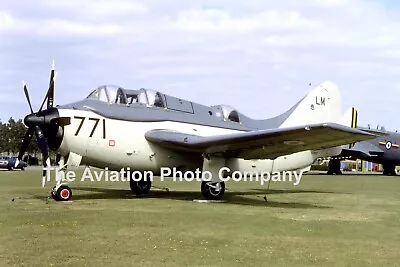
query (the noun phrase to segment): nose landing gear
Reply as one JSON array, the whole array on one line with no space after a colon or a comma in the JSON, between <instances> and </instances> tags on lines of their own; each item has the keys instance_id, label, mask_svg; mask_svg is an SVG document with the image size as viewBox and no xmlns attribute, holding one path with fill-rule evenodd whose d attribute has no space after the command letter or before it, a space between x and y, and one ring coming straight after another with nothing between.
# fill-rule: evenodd
<instances>
[{"instance_id":1,"label":"nose landing gear","mask_svg":"<svg viewBox=\"0 0 400 267\"><path fill-rule=\"evenodd\" d=\"M72 192L71 188L65 185L62 184L58 186L54 186L51 192L51 195L54 200L59 201L68 201L70 200L72 196Z\"/></svg>"}]
</instances>

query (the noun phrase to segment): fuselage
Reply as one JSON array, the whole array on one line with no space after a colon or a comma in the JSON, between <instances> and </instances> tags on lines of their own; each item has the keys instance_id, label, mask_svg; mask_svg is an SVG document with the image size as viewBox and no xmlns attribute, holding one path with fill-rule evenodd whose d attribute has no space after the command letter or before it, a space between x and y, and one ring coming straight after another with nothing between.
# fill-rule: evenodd
<instances>
[{"instance_id":1,"label":"fuselage","mask_svg":"<svg viewBox=\"0 0 400 267\"><path fill-rule=\"evenodd\" d=\"M71 151L82 156L82 163L88 165L100 168L107 168L111 170L118 170L129 168L138 171L151 171L157 175L162 167L176 168L184 170L194 170L198 168L201 170L203 162L201 155L175 151L152 144L145 139L145 132L156 129L168 129L190 134L202 136L220 135L240 132L239 130L172 121L136 122L107 118L91 111L58 108L60 117L71 117L71 124L64 127L63 141L58 149L61 155L67 156ZM316 151L304 151L280 157L275 159L249 160L234 158L228 158L225 165L233 171L250 172L266 172L296 170L302 169L310 165L318 158L338 154L339 147Z\"/></svg>"}]
</instances>

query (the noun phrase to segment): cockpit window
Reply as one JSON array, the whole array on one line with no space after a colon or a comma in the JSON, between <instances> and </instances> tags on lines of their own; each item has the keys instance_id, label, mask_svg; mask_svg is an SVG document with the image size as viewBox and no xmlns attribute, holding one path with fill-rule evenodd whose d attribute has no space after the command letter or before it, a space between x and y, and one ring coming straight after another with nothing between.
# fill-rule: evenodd
<instances>
[{"instance_id":1,"label":"cockpit window","mask_svg":"<svg viewBox=\"0 0 400 267\"><path fill-rule=\"evenodd\" d=\"M117 93L120 88L120 87L112 85L107 85L105 88L107 95L109 104L110 103L115 103L117 98Z\"/></svg>"},{"instance_id":2,"label":"cockpit window","mask_svg":"<svg viewBox=\"0 0 400 267\"><path fill-rule=\"evenodd\" d=\"M128 105L138 103L143 104L150 107L157 107L164 108L166 107L165 96L159 92L152 90L145 89L135 90L126 89L116 86L112 86L108 85L106 86L102 86L93 91L87 98L88 99L96 100L106 102L111 104L115 104Z\"/></svg>"},{"instance_id":3,"label":"cockpit window","mask_svg":"<svg viewBox=\"0 0 400 267\"><path fill-rule=\"evenodd\" d=\"M148 104L151 106L159 107L161 108L165 107L162 95L160 92L158 92L151 90L146 90L148 100Z\"/></svg>"},{"instance_id":4,"label":"cockpit window","mask_svg":"<svg viewBox=\"0 0 400 267\"><path fill-rule=\"evenodd\" d=\"M100 88L99 91L99 100L105 102L109 102L105 88L103 87L104 88Z\"/></svg>"},{"instance_id":5,"label":"cockpit window","mask_svg":"<svg viewBox=\"0 0 400 267\"><path fill-rule=\"evenodd\" d=\"M153 106L163 108L167 105L164 104L163 96L160 92L152 91L154 90L144 89L140 89L140 93L138 95L138 102L152 107Z\"/></svg>"},{"instance_id":6,"label":"cockpit window","mask_svg":"<svg viewBox=\"0 0 400 267\"><path fill-rule=\"evenodd\" d=\"M229 114L228 116L228 120L235 122L240 122L239 117L239 115L237 111L236 110L232 110Z\"/></svg>"},{"instance_id":7,"label":"cockpit window","mask_svg":"<svg viewBox=\"0 0 400 267\"><path fill-rule=\"evenodd\" d=\"M226 105L220 105L216 106L212 106L215 111L216 116L217 116L222 113L224 121L230 121L240 123L240 119L239 114L234 108Z\"/></svg>"},{"instance_id":8,"label":"cockpit window","mask_svg":"<svg viewBox=\"0 0 400 267\"><path fill-rule=\"evenodd\" d=\"M117 97L116 95L115 103L120 104L127 104L127 101L126 96L123 90L124 89L119 88L117 92Z\"/></svg>"},{"instance_id":9,"label":"cockpit window","mask_svg":"<svg viewBox=\"0 0 400 267\"><path fill-rule=\"evenodd\" d=\"M138 95L136 94L127 94L127 100L128 104L138 103Z\"/></svg>"},{"instance_id":10,"label":"cockpit window","mask_svg":"<svg viewBox=\"0 0 400 267\"><path fill-rule=\"evenodd\" d=\"M87 96L87 100L88 99L98 100L99 98L99 90L97 89L93 91Z\"/></svg>"},{"instance_id":11,"label":"cockpit window","mask_svg":"<svg viewBox=\"0 0 400 267\"><path fill-rule=\"evenodd\" d=\"M104 102L112 103L116 103L117 98L116 100L118 89L120 88L117 86L110 85L106 86L102 86L93 91L87 98L87 99L98 100Z\"/></svg>"}]
</instances>

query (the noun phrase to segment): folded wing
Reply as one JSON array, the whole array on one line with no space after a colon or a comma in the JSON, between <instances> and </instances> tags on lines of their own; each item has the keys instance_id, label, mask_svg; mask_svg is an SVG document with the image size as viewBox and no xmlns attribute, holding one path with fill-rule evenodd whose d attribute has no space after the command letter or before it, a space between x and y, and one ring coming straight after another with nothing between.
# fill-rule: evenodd
<instances>
[{"instance_id":1,"label":"folded wing","mask_svg":"<svg viewBox=\"0 0 400 267\"><path fill-rule=\"evenodd\" d=\"M228 157L234 157L248 159L273 159L279 156L291 154L297 152L308 150L316 150L333 147L365 140L376 138L375 134L368 133L363 131L332 123L284 128L280 128L229 134L212 136L201 136L188 134L169 130L158 129L147 132L145 136L148 141L174 150L190 152L203 153Z\"/></svg>"}]
</instances>

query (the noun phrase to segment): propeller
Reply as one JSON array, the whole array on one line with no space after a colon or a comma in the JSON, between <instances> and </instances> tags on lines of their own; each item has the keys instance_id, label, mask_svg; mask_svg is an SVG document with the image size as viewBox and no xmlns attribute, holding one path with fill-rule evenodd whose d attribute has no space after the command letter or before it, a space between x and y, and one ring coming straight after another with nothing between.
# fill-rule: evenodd
<instances>
[{"instance_id":1,"label":"propeller","mask_svg":"<svg viewBox=\"0 0 400 267\"><path fill-rule=\"evenodd\" d=\"M56 76L55 71L55 63L53 59L52 64L52 66L49 83L49 87L47 95L48 100L47 105L47 109L51 108L53 107L54 95L54 81Z\"/></svg>"},{"instance_id":2,"label":"propeller","mask_svg":"<svg viewBox=\"0 0 400 267\"><path fill-rule=\"evenodd\" d=\"M34 113L33 110L30 99L28 90L25 82L23 80L22 84L23 82L23 88L25 95L26 98L29 105L29 107L32 115Z\"/></svg>"},{"instance_id":3,"label":"propeller","mask_svg":"<svg viewBox=\"0 0 400 267\"><path fill-rule=\"evenodd\" d=\"M23 82L23 87L24 93L30 109L31 113L25 117L24 122L28 128L23 139L17 159L15 165L17 167L22 158L25 153L34 134L35 134L38 144L42 154L43 164L44 169L43 172L43 177L46 177L46 167L50 165L49 154L47 142L45 135L42 128L46 127L46 123L49 123L46 119L46 116L50 118L50 123L56 125L58 126L57 122L58 113L56 117L53 113L58 112L53 108L54 94L54 83L57 75L55 72L54 63L54 59L53 61L50 76L49 86L47 92L38 112L34 113L31 103L29 94L27 86L25 82ZM44 105L47 99L47 110L42 111Z\"/></svg>"}]
</instances>

